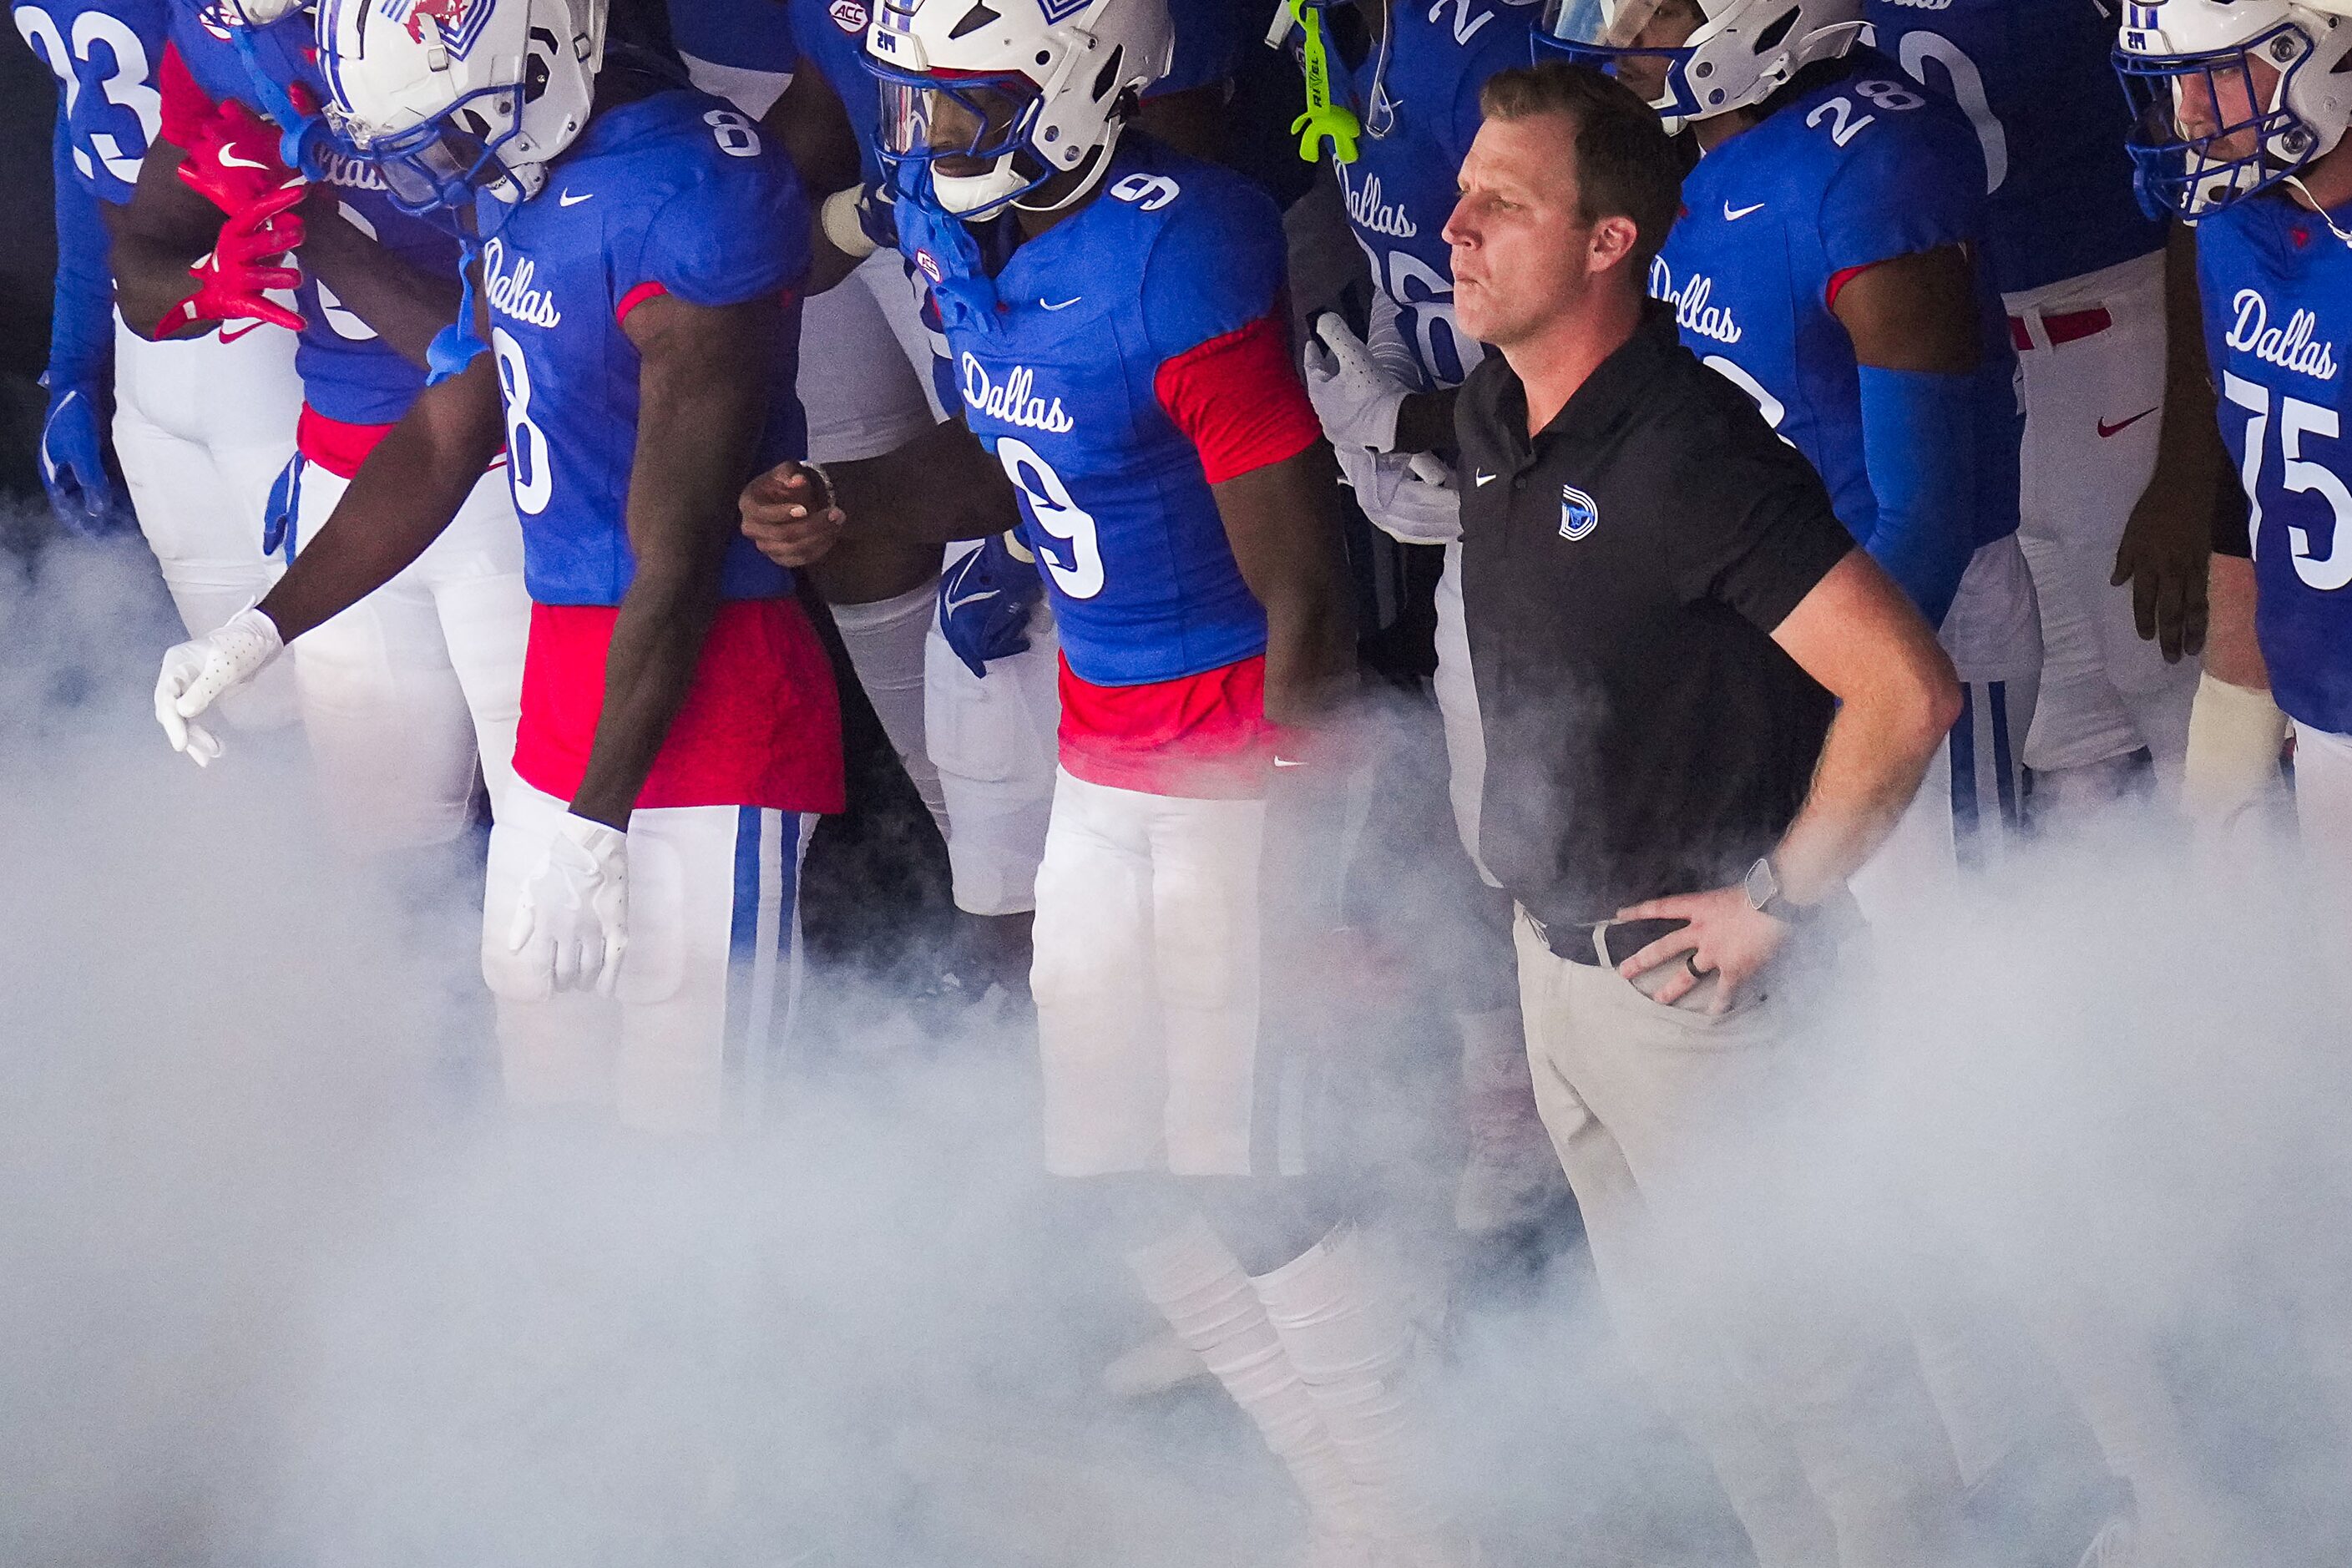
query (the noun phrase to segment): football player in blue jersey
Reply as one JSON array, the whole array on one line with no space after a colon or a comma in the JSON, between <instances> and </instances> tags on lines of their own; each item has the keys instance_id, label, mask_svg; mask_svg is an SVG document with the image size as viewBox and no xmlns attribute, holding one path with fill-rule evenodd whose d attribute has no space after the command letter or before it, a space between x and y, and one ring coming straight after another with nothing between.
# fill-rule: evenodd
<instances>
[{"instance_id":1,"label":"football player in blue jersey","mask_svg":"<svg viewBox=\"0 0 2352 1568\"><path fill-rule=\"evenodd\" d=\"M1055 625L1033 565L1015 560L1004 543L966 540L940 543L895 538L887 521L926 504L922 491L954 484L958 455L952 368L926 283L896 248L878 146L880 96L862 60L870 12L864 0L791 0L783 8L802 66L768 118L825 196L820 206L803 356L812 455L825 465L856 522L817 573L881 715L913 773L927 774L947 840L954 901L961 914L955 976L976 994L992 984L1025 990L1035 880L1052 796L1058 706ZM1015 521L1010 495L998 485L986 492L1002 528Z\"/></svg>"},{"instance_id":2,"label":"football player in blue jersey","mask_svg":"<svg viewBox=\"0 0 2352 1568\"><path fill-rule=\"evenodd\" d=\"M2210 515L2224 471L2196 310L2193 248L2184 226L2176 235L2168 268L2165 224L2138 211L2123 143L2129 111L2103 84L2115 36L2115 6L2099 0L1952 0L1929 11L1895 0L1867 0L1880 50L1963 109L1982 147L1990 211L1983 258L2004 299L2026 406L2020 539L2034 574L2043 628L2044 672L2024 750L2038 820L2112 799L2143 777L2151 760L2168 794L2178 786L2202 637Z\"/></svg>"},{"instance_id":3,"label":"football player in blue jersey","mask_svg":"<svg viewBox=\"0 0 2352 1568\"><path fill-rule=\"evenodd\" d=\"M11 16L35 54L57 74L64 95L57 129L59 268L41 455L44 479L61 521L77 530L102 531L113 504L101 451L109 355L112 355L113 438L130 502L189 632L213 630L260 595L272 576L256 520L291 448L299 398L290 331L247 321L223 332L218 324L165 344L141 338L114 308L110 236L162 132L161 72L166 47L166 0L19 0ZM294 717L292 681L283 674L241 695L227 715L242 724L266 728ZM205 237L187 258L211 251L221 215L214 209Z\"/></svg>"},{"instance_id":4,"label":"football player in blue jersey","mask_svg":"<svg viewBox=\"0 0 2352 1568\"><path fill-rule=\"evenodd\" d=\"M2140 113L2130 144L2144 196L2158 208L2195 223L2208 353L2221 382L2221 426L2247 501L2245 561L2216 555L2214 605L2251 614L2269 694L2207 675L2198 695L2189 751L2191 803L2223 816L2274 784L2281 729L2294 734L2295 811L2315 884L2336 922L2326 950L2331 963L2352 931L2352 480L2339 436L2347 407L2347 318L2352 304L2352 19L2291 0L2166 0L2126 6L2116 60ZM2227 591L2227 579L2250 574L2252 593Z\"/></svg>"},{"instance_id":5,"label":"football player in blue jersey","mask_svg":"<svg viewBox=\"0 0 2352 1568\"><path fill-rule=\"evenodd\" d=\"M803 425L793 380L807 210L788 165L742 112L687 86L669 62L622 41L607 56L603 0L356 0L323 8L318 32L330 113L410 209L453 212L468 237L467 304L431 354L439 374L372 451L326 523L264 601L222 633L167 655L157 713L176 746L208 744L196 721L217 694L394 576L441 536L503 444L532 603L515 773L490 843L482 949L510 1093L522 1100L614 1103L627 1125L708 1129L734 1109L751 1110L794 992L797 860L814 814L841 807L841 742L830 668L785 570L763 559L736 531L735 497L754 467L799 454Z\"/></svg>"},{"instance_id":6,"label":"football player in blue jersey","mask_svg":"<svg viewBox=\"0 0 2352 1568\"><path fill-rule=\"evenodd\" d=\"M1485 759L1461 605L1458 499L1451 468L1453 391L1486 351L1454 321L1450 250L1441 232L1456 197L1456 176L1480 122L1478 89L1496 71L1525 63L1537 4L1494 0L1438 7L1365 0L1348 8L1366 36L1335 40L1340 88L1360 128L1349 155L1329 149L1350 229L1369 264L1373 288L1367 335L1360 340L1338 312L1323 313L1304 357L1307 381L1324 428L1365 517L1401 543L1445 548L1434 596L1436 665L1432 687L1443 721L1454 826L1464 849L1475 862ZM1456 1195L1456 1223L1468 1234L1492 1235L1531 1221L1560 1192L1559 1166L1535 1110L1510 962L1507 899L1471 885L1438 894L1451 901L1484 899L1496 906L1440 950L1461 1041L1468 1154Z\"/></svg>"},{"instance_id":7,"label":"football player in blue jersey","mask_svg":"<svg viewBox=\"0 0 2352 1568\"><path fill-rule=\"evenodd\" d=\"M1996 856L2024 818L2023 752L2042 655L2032 580L2018 544L2020 418L2007 324L1980 256L1988 236L1984 169L1977 141L1957 107L1918 90L1893 62L1865 46L1862 0L1549 0L1538 47L1612 70L1692 134L1703 155L1685 184L1685 210L1653 269L1652 291L1674 305L1686 345L1755 398L1769 423L1816 466L1847 526L1936 625L1967 689L1965 710L1915 806L1853 888L1868 912L1882 919L1947 881L1953 867Z\"/></svg>"},{"instance_id":8,"label":"football player in blue jersey","mask_svg":"<svg viewBox=\"0 0 2352 1568\"><path fill-rule=\"evenodd\" d=\"M1042 571L1062 637L1060 771L1038 885L1034 984L1042 1047L1047 1168L1129 1208L1141 1245L1130 1257L1147 1294L1258 1426L1308 1500L1318 1562L1456 1563L1462 1552L1430 1492L1402 1378L1411 1334L1357 1232L1311 1194L1283 1056L1309 1043L1261 939L1297 940L1262 901L1285 883L1260 863L1287 847L1268 800L1329 764L1311 742L1351 680L1354 646L1328 456L1292 359L1282 300L1284 233L1273 204L1240 177L1121 131L1172 56L1164 0L1024 0L1000 7L970 0L885 0L866 45L885 92L884 150L896 163L896 232L940 301L966 423L1020 493L1022 542Z\"/></svg>"},{"instance_id":9,"label":"football player in blue jersey","mask_svg":"<svg viewBox=\"0 0 2352 1568\"><path fill-rule=\"evenodd\" d=\"M255 536L282 562L305 550L366 458L424 388L429 342L457 313L457 241L448 228L399 209L365 161L325 151L316 121L303 112L324 90L312 58L315 26L307 9L258 24L250 4L228 10L173 0L158 162L187 150L183 180L148 180L125 213L127 299L152 300L185 284L176 268L225 211L295 201L280 219L291 237L301 397L295 447L264 510L247 519ZM302 640L290 662L324 798L344 847L366 854L422 848L457 839L472 819L478 773L495 806L509 787L529 609L514 505L501 463L490 463L449 530L389 584ZM280 152L308 138L314 181L283 163ZM215 206L184 189L198 171ZM178 329L184 308L157 322L159 334Z\"/></svg>"}]
</instances>

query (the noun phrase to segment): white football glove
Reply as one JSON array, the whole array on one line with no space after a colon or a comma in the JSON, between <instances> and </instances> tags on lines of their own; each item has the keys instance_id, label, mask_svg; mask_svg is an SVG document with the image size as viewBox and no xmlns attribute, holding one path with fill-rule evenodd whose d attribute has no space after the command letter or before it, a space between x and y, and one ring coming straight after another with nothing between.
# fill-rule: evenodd
<instances>
[{"instance_id":1,"label":"white football glove","mask_svg":"<svg viewBox=\"0 0 2352 1568\"><path fill-rule=\"evenodd\" d=\"M1411 388L1380 363L1370 348L1337 313L1325 311L1315 322L1316 339L1304 345L1303 368L1309 395L1328 437L1336 448L1354 447L1386 453L1394 449L1399 409Z\"/></svg>"},{"instance_id":2,"label":"white football glove","mask_svg":"<svg viewBox=\"0 0 2352 1568\"><path fill-rule=\"evenodd\" d=\"M520 954L536 943L545 943L554 989L592 989L604 995L613 994L626 945L627 885L625 835L621 830L567 812L559 822L537 869L522 886L509 932L509 951Z\"/></svg>"},{"instance_id":3,"label":"white football glove","mask_svg":"<svg viewBox=\"0 0 2352 1568\"><path fill-rule=\"evenodd\" d=\"M277 657L284 646L276 624L257 608L247 607L214 631L170 648L164 656L154 694L154 714L173 748L203 767L222 753L222 744L211 731L194 721L226 692L248 681Z\"/></svg>"},{"instance_id":4,"label":"white football glove","mask_svg":"<svg viewBox=\"0 0 2352 1568\"><path fill-rule=\"evenodd\" d=\"M1379 454L1339 448L1339 466L1367 518L1392 539L1406 544L1447 544L1460 538L1459 498L1445 465L1431 454Z\"/></svg>"}]
</instances>

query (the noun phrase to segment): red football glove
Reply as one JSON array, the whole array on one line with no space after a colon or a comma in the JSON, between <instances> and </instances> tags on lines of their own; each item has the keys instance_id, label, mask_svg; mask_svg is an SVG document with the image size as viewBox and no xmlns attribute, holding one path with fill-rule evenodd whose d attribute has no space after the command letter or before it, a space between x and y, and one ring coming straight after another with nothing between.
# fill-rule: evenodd
<instances>
[{"instance_id":1,"label":"red football glove","mask_svg":"<svg viewBox=\"0 0 2352 1568\"><path fill-rule=\"evenodd\" d=\"M173 336L192 327L237 320L250 320L299 331L304 323L299 314L262 297L265 289L291 289L299 283L299 272L289 267L262 265L272 258L283 257L303 243L302 220L289 210L303 199L305 187L299 183L273 191L238 211L224 224L214 251L189 268L197 287L159 321L158 336Z\"/></svg>"},{"instance_id":2,"label":"red football glove","mask_svg":"<svg viewBox=\"0 0 2352 1568\"><path fill-rule=\"evenodd\" d=\"M179 178L228 215L237 215L289 184L299 185L302 176L281 161L279 131L244 104L233 100L221 104L213 116L205 121L178 171Z\"/></svg>"}]
</instances>

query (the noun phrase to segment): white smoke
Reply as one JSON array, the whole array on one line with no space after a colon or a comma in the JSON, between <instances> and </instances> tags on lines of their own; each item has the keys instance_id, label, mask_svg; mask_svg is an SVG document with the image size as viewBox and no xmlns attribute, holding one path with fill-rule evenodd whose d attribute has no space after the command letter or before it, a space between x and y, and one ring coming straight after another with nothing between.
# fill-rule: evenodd
<instances>
[{"instance_id":1,"label":"white smoke","mask_svg":"<svg viewBox=\"0 0 2352 1568\"><path fill-rule=\"evenodd\" d=\"M1286 1562L1298 1528L1281 1477L1232 1407L1207 1393L1120 1409L1097 1391L1101 1365L1152 1329L1117 1259L1122 1238L1037 1173L1033 1058L1001 1025L919 1049L905 1039L809 1042L773 1125L722 1143L671 1143L500 1108L473 962L467 857L390 879L338 858L290 738L244 736L205 773L168 752L146 710L155 657L179 633L137 541L0 562L0 1563L31 1564L864 1565L1250 1565ZM2154 824L2126 820L2043 853L1880 947L1872 997L1822 1027L1821 1049L1853 1064L1813 1182L1824 1226L1857 1229L1861 1251L1948 1250L1968 1293L2004 1295L2054 1343L2152 1346L2189 1416L2200 1469L2267 1563L2348 1562L2342 1419L2352 1337L2352 1110L2342 963L2286 888L2202 889ZM1737 1564L1747 1549L1701 1458L1654 1413L1624 1362L1579 1251L1503 1285L1470 1280L1430 1375L1445 1486L1497 1563ZM1360 1042L1370 1058L1447 1062L1451 1039ZM878 1000L828 1009L834 1018L897 1015Z\"/></svg>"}]
</instances>

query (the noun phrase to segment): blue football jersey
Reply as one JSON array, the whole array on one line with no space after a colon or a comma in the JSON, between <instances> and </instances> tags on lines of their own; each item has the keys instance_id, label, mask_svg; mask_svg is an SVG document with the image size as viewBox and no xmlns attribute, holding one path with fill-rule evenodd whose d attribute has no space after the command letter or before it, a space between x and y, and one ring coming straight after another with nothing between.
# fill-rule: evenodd
<instances>
[{"instance_id":1,"label":"blue football jersey","mask_svg":"<svg viewBox=\"0 0 2352 1568\"><path fill-rule=\"evenodd\" d=\"M1373 100L1377 47L1348 74L1352 102L1364 127L1354 163L1335 163L1353 232L1366 253L1375 283L1400 308L1400 330L1412 348L1425 388L1456 386L1483 355L1483 348L1461 331L1453 316L1450 251L1441 231L1456 201L1458 172L1482 121L1477 96L1486 80L1500 69L1527 64L1538 5L1502 0L1441 0L1430 7L1418 3L1392 7L1389 25L1394 31L1378 103Z\"/></svg>"},{"instance_id":2,"label":"blue football jersey","mask_svg":"<svg viewBox=\"0 0 2352 1568\"><path fill-rule=\"evenodd\" d=\"M11 6L14 24L35 53L58 77L63 95L61 105L73 173L98 197L119 204L128 202L146 150L160 132L161 98L155 82L167 31L165 0L21 0Z\"/></svg>"},{"instance_id":3,"label":"blue football jersey","mask_svg":"<svg viewBox=\"0 0 2352 1568\"><path fill-rule=\"evenodd\" d=\"M306 271L296 292L304 323L295 358L307 405L330 419L361 426L396 423L425 384L425 371L381 340L371 327ZM455 278L459 265L459 245L451 231L394 206L374 167L364 160L330 152L321 175L335 189L341 216L391 254L427 276ZM216 101L238 101L265 113L248 66L224 23L182 1L173 5L171 38L196 83ZM325 88L315 65L315 38L309 13L302 12L253 33L254 64L281 90L299 86L323 100Z\"/></svg>"},{"instance_id":4,"label":"blue football jersey","mask_svg":"<svg viewBox=\"0 0 2352 1568\"><path fill-rule=\"evenodd\" d=\"M2278 704L2296 721L2333 733L2352 733L2352 450L2343 441L2352 404L2345 370L2352 342L2352 251L2332 235L2323 219L2278 196L2242 200L2208 216L2196 230L2209 360L2221 385L2221 424L2251 504L2249 524L2258 585L2257 631ZM2338 208L2337 224L2352 223L2352 211Z\"/></svg>"},{"instance_id":5,"label":"blue football jersey","mask_svg":"<svg viewBox=\"0 0 2352 1568\"><path fill-rule=\"evenodd\" d=\"M2138 207L2125 142L2132 118L2109 61L2118 28L2113 7L2096 0L1947 0L1925 9L1915 0L1869 0L1864 10L1876 27L1879 48L1916 79L1950 97L1964 111L1980 145L1991 205L1987 253L2000 289L2021 292L2102 269L2162 248L2165 230Z\"/></svg>"},{"instance_id":6,"label":"blue football jersey","mask_svg":"<svg viewBox=\"0 0 2352 1568\"><path fill-rule=\"evenodd\" d=\"M617 605L635 574L624 522L637 435L640 357L620 322L626 310L653 291L713 308L796 289L807 269L808 208L787 158L736 109L692 89L675 89L600 112L552 167L542 193L516 210L481 251L481 288L505 403L511 489L523 529L526 584L534 601L552 605ZM796 395L798 307L793 304L773 362L766 426L757 456L760 468L804 454L804 421ZM722 592L727 598L769 597L790 591L791 575L736 536L723 563Z\"/></svg>"},{"instance_id":7,"label":"blue football jersey","mask_svg":"<svg viewBox=\"0 0 2352 1568\"><path fill-rule=\"evenodd\" d=\"M1652 268L1652 293L1674 306L1685 344L1755 399L1769 425L1812 462L1830 490L1838 515L1859 541L1871 538L1879 514L1865 461L1859 375L1852 342L1831 309L1832 289L1842 275L1885 260L1955 244L1981 245L1987 223L1981 157L1958 108L1918 89L1881 55L1857 49L1842 70L1785 97L1763 121L1707 153L1684 184L1685 208ZM1985 348L1983 440L1994 469L2003 443L2013 476L2019 438L2013 355L1997 294L1979 269ZM1989 542L2017 528L2016 486L1990 490L1976 542Z\"/></svg>"},{"instance_id":8,"label":"blue football jersey","mask_svg":"<svg viewBox=\"0 0 2352 1568\"><path fill-rule=\"evenodd\" d=\"M1063 651L1076 676L1097 686L1130 686L1197 675L1264 652L1267 623L1234 559L1198 448L1161 406L1156 379L1167 362L1266 316L1283 286L1285 246L1280 216L1269 199L1238 174L1181 156L1131 132L1117 149L1104 193L1076 215L1020 247L996 277L996 331L948 323L964 420L1003 465L1019 492L1024 531L1054 599Z\"/></svg>"}]
</instances>

